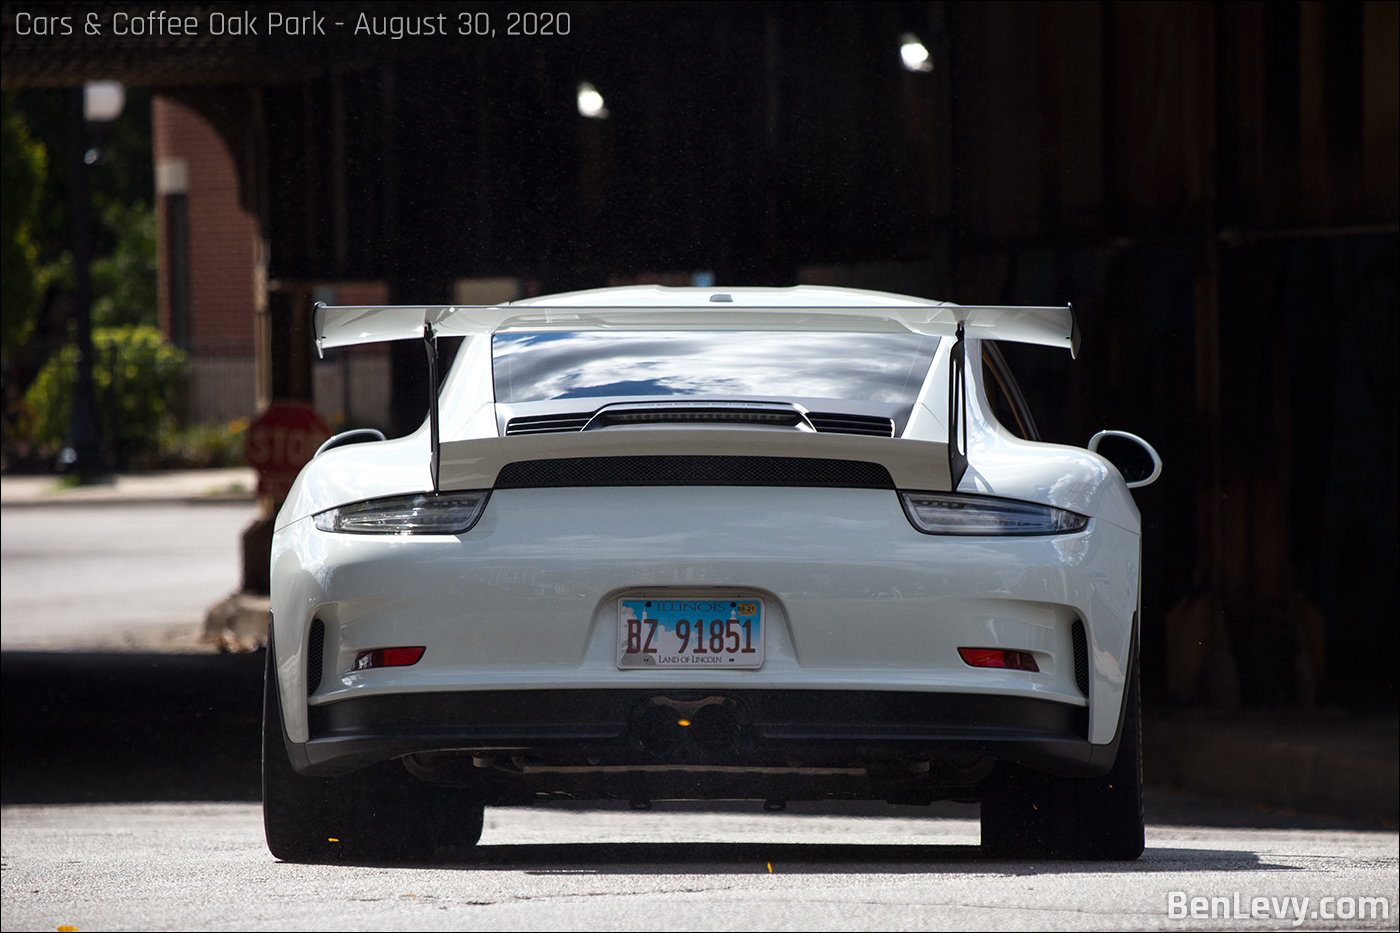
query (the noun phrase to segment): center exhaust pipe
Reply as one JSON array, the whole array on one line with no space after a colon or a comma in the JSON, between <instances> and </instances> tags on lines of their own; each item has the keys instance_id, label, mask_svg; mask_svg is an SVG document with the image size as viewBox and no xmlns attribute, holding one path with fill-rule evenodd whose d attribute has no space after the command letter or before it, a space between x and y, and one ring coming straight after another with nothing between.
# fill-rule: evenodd
<instances>
[{"instance_id":1,"label":"center exhaust pipe","mask_svg":"<svg viewBox=\"0 0 1400 933\"><path fill-rule=\"evenodd\" d=\"M733 698L712 696L696 700L684 700L656 695L639 704L633 715L634 735L644 750L659 758L696 757L708 760L722 759L736 753L745 729L739 705Z\"/></svg>"}]
</instances>

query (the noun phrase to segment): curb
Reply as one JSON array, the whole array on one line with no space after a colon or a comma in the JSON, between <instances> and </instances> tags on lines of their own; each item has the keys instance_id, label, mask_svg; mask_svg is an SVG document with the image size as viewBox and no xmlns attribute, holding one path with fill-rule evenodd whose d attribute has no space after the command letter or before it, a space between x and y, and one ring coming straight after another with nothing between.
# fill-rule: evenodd
<instances>
[{"instance_id":1,"label":"curb","mask_svg":"<svg viewBox=\"0 0 1400 933\"><path fill-rule=\"evenodd\" d=\"M215 645L222 651L231 652L251 652L267 646L271 615L271 602L269 596L235 592L206 610L201 640Z\"/></svg>"},{"instance_id":2,"label":"curb","mask_svg":"<svg viewBox=\"0 0 1400 933\"><path fill-rule=\"evenodd\" d=\"M156 471L148 473L114 474L89 485L61 487L56 476L7 475L0 478L0 506L6 509L60 506L101 506L108 505L249 503L256 502L257 473L250 468L236 467L205 470Z\"/></svg>"},{"instance_id":3,"label":"curb","mask_svg":"<svg viewBox=\"0 0 1400 933\"><path fill-rule=\"evenodd\" d=\"M219 495L215 496L124 496L110 496L87 498L66 497L61 496L50 499L17 499L0 501L0 509L19 509L65 507L101 507L147 505L169 505L174 504L195 505L254 504L259 500L253 495Z\"/></svg>"}]
</instances>

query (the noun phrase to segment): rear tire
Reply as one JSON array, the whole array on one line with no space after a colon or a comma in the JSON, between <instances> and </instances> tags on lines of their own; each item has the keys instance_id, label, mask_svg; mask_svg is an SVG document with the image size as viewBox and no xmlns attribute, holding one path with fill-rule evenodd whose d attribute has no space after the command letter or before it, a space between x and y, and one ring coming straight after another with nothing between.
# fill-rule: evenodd
<instances>
[{"instance_id":1,"label":"rear tire","mask_svg":"<svg viewBox=\"0 0 1400 933\"><path fill-rule=\"evenodd\" d=\"M483 827L484 808L478 797L466 789L427 784L414 778L398 760L384 762L347 776L335 778L308 777L294 771L287 751L272 639L270 633L265 676L262 761L264 826L269 851L279 859L292 862L413 861L432 859L477 844Z\"/></svg>"},{"instance_id":2,"label":"rear tire","mask_svg":"<svg viewBox=\"0 0 1400 933\"><path fill-rule=\"evenodd\" d=\"M1121 737L1116 761L1105 776L1088 778L1058 777L1002 762L992 776L982 802L982 847L987 854L1007 858L1130 860L1140 857L1145 845L1142 793L1140 690L1136 651L1125 698Z\"/></svg>"}]
</instances>

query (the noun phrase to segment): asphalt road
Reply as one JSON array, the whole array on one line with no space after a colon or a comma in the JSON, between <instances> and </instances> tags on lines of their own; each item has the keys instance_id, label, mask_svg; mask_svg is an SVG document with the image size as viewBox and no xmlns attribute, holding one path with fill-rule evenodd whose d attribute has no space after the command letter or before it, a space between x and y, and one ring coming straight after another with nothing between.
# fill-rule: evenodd
<instances>
[{"instance_id":1,"label":"asphalt road","mask_svg":"<svg viewBox=\"0 0 1400 933\"><path fill-rule=\"evenodd\" d=\"M276 862L263 846L259 808L253 804L130 804L126 805L6 807L3 812L3 926L5 930L102 929L430 930L443 929L1043 929L1396 928L1397 833L1330 829L1238 829L1153 823L1143 858L1123 864L988 861L979 858L977 821L963 818L848 817L725 812L491 809L480 845L458 865L305 866ZM1384 899L1359 919L1360 897Z\"/></svg>"},{"instance_id":2,"label":"asphalt road","mask_svg":"<svg viewBox=\"0 0 1400 933\"><path fill-rule=\"evenodd\" d=\"M181 647L188 644L206 609L240 585L240 533L256 514L256 506L246 502L205 504L173 504L169 503L35 506L0 509L0 642L4 648L84 648Z\"/></svg>"},{"instance_id":3,"label":"asphalt road","mask_svg":"<svg viewBox=\"0 0 1400 933\"><path fill-rule=\"evenodd\" d=\"M258 805L259 707L262 655L6 651L0 657L3 722L3 836L1 882L4 930L101 929L594 929L1253 928L1293 927L1300 901L1278 900L1285 917L1274 916L1275 898L1308 898L1301 928L1324 926L1396 928L1397 832L1352 821L1210 804L1155 790L1148 796L1148 851L1139 861L1122 864L999 862L981 858L976 806L939 805L926 809L864 804L827 816L815 805L795 803L787 814L762 814L757 803L729 805L717 812L659 802L655 811L492 808L481 844L455 865L300 866L276 862L265 848ZM1343 907L1321 897L1385 897L1389 916L1327 920L1311 914ZM1216 917L1190 918L1191 897L1215 898ZM1268 919L1235 918L1235 892L1246 915L1265 896ZM1186 917L1170 916L1174 895Z\"/></svg>"}]
</instances>

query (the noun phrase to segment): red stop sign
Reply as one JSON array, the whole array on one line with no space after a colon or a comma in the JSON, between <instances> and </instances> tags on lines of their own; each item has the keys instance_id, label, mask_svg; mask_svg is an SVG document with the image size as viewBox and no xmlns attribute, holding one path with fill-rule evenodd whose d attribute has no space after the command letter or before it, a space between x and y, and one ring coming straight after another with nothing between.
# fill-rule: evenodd
<instances>
[{"instance_id":1,"label":"red stop sign","mask_svg":"<svg viewBox=\"0 0 1400 933\"><path fill-rule=\"evenodd\" d=\"M274 402L249 426L244 460L259 471L258 493L280 499L285 498L296 476L322 443L331 436L330 428L310 404L292 402Z\"/></svg>"}]
</instances>

